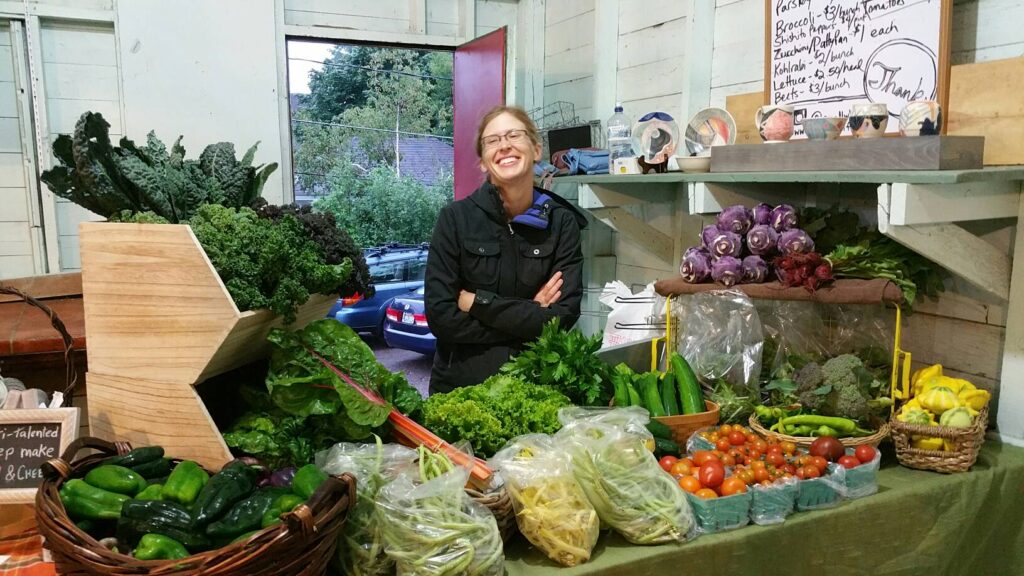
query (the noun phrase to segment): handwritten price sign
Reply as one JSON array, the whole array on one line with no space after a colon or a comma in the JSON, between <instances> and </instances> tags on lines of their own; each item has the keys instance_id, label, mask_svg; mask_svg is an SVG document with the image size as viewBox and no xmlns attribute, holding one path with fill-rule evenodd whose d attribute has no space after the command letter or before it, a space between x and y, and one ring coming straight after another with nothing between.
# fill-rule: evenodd
<instances>
[{"instance_id":1,"label":"handwritten price sign","mask_svg":"<svg viewBox=\"0 0 1024 576\"><path fill-rule=\"evenodd\" d=\"M40 465L50 459L59 457L68 444L77 436L79 412L77 408L63 408L59 409L15 410L0 411L0 503L33 502L37 486L44 480Z\"/></svg>"}]
</instances>

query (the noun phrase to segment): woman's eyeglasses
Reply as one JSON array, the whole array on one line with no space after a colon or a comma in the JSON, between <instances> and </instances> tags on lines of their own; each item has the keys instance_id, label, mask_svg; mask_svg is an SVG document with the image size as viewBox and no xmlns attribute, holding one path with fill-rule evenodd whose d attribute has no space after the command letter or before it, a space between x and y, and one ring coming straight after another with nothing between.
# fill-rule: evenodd
<instances>
[{"instance_id":1,"label":"woman's eyeglasses","mask_svg":"<svg viewBox=\"0 0 1024 576\"><path fill-rule=\"evenodd\" d=\"M503 139L507 140L509 144L514 144L523 140L526 135L527 131L522 129L515 129L507 131L503 134L498 134L485 136L481 138L482 143L485 148L492 148L498 145L501 141Z\"/></svg>"}]
</instances>

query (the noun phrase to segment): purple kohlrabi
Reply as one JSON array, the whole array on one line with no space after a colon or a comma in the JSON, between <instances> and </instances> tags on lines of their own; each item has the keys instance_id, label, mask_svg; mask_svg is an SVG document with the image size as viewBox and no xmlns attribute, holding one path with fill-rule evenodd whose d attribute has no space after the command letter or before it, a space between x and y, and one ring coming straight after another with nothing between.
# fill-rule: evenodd
<instances>
[{"instance_id":1,"label":"purple kohlrabi","mask_svg":"<svg viewBox=\"0 0 1024 576\"><path fill-rule=\"evenodd\" d=\"M772 206L765 203L760 203L751 210L753 225L771 225L771 220Z\"/></svg>"},{"instance_id":2,"label":"purple kohlrabi","mask_svg":"<svg viewBox=\"0 0 1024 576\"><path fill-rule=\"evenodd\" d=\"M710 255L706 249L700 248L690 248L683 256L680 267L680 273L686 283L696 284L705 282L710 276L712 265Z\"/></svg>"},{"instance_id":3,"label":"purple kohlrabi","mask_svg":"<svg viewBox=\"0 0 1024 576\"><path fill-rule=\"evenodd\" d=\"M797 227L797 217L795 209L791 206L786 204L782 204L774 208L771 213L770 224L776 231L781 232Z\"/></svg>"},{"instance_id":4,"label":"purple kohlrabi","mask_svg":"<svg viewBox=\"0 0 1024 576\"><path fill-rule=\"evenodd\" d=\"M702 228L701 235L702 246L705 248L710 249L713 244L715 237L722 231L715 225L707 225Z\"/></svg>"},{"instance_id":5,"label":"purple kohlrabi","mask_svg":"<svg viewBox=\"0 0 1024 576\"><path fill-rule=\"evenodd\" d=\"M767 264L761 256L755 255L745 257L742 261L742 283L763 283L767 280L769 269Z\"/></svg>"},{"instance_id":6,"label":"purple kohlrabi","mask_svg":"<svg viewBox=\"0 0 1024 576\"><path fill-rule=\"evenodd\" d=\"M742 263L738 258L731 256L723 256L712 263L711 270L711 276L714 281L728 287L736 284L740 282L743 276Z\"/></svg>"},{"instance_id":7,"label":"purple kohlrabi","mask_svg":"<svg viewBox=\"0 0 1024 576\"><path fill-rule=\"evenodd\" d=\"M758 224L751 228L746 237L748 249L753 255L769 255L774 252L777 246L779 235L775 230L768 225L762 224Z\"/></svg>"},{"instance_id":8,"label":"purple kohlrabi","mask_svg":"<svg viewBox=\"0 0 1024 576\"><path fill-rule=\"evenodd\" d=\"M719 230L708 247L711 256L715 259L727 256L739 257L742 252L742 241L741 236L733 232Z\"/></svg>"},{"instance_id":9,"label":"purple kohlrabi","mask_svg":"<svg viewBox=\"0 0 1024 576\"><path fill-rule=\"evenodd\" d=\"M742 235L748 231L752 223L750 213L747 208L741 205L735 205L726 208L717 216L717 224L718 228L724 231L730 231Z\"/></svg>"},{"instance_id":10,"label":"purple kohlrabi","mask_svg":"<svg viewBox=\"0 0 1024 576\"><path fill-rule=\"evenodd\" d=\"M807 233L803 230L794 228L781 233L778 242L778 247L781 252L786 255L807 253L813 251L815 246L813 241Z\"/></svg>"}]
</instances>

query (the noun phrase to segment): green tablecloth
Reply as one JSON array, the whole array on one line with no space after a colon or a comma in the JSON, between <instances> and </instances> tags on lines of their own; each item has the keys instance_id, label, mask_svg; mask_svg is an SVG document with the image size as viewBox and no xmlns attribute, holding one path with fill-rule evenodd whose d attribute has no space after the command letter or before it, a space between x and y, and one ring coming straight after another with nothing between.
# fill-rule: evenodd
<instances>
[{"instance_id":1,"label":"green tablecloth","mask_svg":"<svg viewBox=\"0 0 1024 576\"><path fill-rule=\"evenodd\" d=\"M989 440L983 448L976 465L967 473L947 475L899 467L892 454L886 454L878 475L879 493L858 500L846 501L834 509L794 513L783 524L774 526L749 526L721 534L705 535L685 544L648 547L632 546L616 535L603 534L589 563L572 568L558 568L520 537L506 548L507 572L509 576L560 574L651 576L706 574L862 575L950 575L995 576L1024 574L1024 450Z\"/></svg>"}]
</instances>

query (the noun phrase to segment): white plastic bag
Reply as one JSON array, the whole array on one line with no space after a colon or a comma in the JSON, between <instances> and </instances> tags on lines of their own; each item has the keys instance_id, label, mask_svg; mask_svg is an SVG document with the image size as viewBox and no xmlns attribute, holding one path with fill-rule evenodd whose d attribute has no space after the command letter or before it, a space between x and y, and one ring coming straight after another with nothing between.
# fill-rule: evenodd
<instances>
[{"instance_id":1,"label":"white plastic bag","mask_svg":"<svg viewBox=\"0 0 1024 576\"><path fill-rule=\"evenodd\" d=\"M606 284L600 298L601 303L612 309L608 316L603 336L602 349L631 342L663 337L665 333L664 317L652 284L648 284L641 292L634 294L622 281L614 281Z\"/></svg>"}]
</instances>

